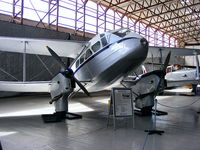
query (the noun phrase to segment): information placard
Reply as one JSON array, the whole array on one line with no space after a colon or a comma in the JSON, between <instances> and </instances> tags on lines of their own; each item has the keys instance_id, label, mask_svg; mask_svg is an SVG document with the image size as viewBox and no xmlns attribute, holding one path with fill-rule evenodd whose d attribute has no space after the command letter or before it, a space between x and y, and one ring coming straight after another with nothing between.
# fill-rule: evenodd
<instances>
[{"instance_id":1,"label":"information placard","mask_svg":"<svg viewBox=\"0 0 200 150\"><path fill-rule=\"evenodd\" d=\"M131 88L113 88L112 91L112 98L114 106L113 112L115 117L122 117L133 116L133 109L132 96L132 92Z\"/></svg>"}]
</instances>

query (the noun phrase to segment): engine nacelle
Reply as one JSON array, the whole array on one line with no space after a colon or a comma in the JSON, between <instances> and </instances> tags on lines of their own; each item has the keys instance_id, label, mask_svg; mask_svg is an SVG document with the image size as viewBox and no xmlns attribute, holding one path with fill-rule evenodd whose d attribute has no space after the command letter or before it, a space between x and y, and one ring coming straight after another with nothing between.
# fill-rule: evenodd
<instances>
[{"instance_id":1,"label":"engine nacelle","mask_svg":"<svg viewBox=\"0 0 200 150\"><path fill-rule=\"evenodd\" d=\"M56 112L63 111L68 111L67 108L68 108L67 104L69 103L66 103L67 99L67 98L72 91L73 91L74 87L72 86L71 79L64 77L60 72L59 74L55 76L52 80L52 83L50 88L50 92L52 99L62 94L61 98L54 103L55 105Z\"/></svg>"}]
</instances>

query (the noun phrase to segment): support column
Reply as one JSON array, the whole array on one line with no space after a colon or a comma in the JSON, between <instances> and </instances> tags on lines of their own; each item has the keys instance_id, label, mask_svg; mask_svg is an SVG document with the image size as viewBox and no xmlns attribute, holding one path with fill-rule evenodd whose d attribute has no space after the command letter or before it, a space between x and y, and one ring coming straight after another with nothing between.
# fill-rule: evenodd
<instances>
[{"instance_id":1,"label":"support column","mask_svg":"<svg viewBox=\"0 0 200 150\"><path fill-rule=\"evenodd\" d=\"M23 60L23 82L27 81L26 80L26 52L27 48L26 47L28 43L27 41L24 41L24 47Z\"/></svg>"},{"instance_id":2,"label":"support column","mask_svg":"<svg viewBox=\"0 0 200 150\"><path fill-rule=\"evenodd\" d=\"M23 24L23 19L24 5L24 0L13 0L13 17L12 15L13 19L13 22L17 22L18 23ZM18 5L22 8L18 11L17 13L15 8L17 4Z\"/></svg>"},{"instance_id":3,"label":"support column","mask_svg":"<svg viewBox=\"0 0 200 150\"><path fill-rule=\"evenodd\" d=\"M48 13L47 11L48 15L48 23L49 27L55 23L56 29L57 32L58 30L58 25L59 11L59 0L49 0L48 7ZM52 20L51 19L51 15L55 10L56 12L56 19ZM44 19L43 17L42 21Z\"/></svg>"}]
</instances>

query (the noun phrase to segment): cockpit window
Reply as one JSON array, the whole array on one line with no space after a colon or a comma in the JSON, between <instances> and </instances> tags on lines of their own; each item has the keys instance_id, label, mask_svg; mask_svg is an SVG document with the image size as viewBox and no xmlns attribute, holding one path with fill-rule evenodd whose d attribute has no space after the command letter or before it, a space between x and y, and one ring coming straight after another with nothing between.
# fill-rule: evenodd
<instances>
[{"instance_id":1,"label":"cockpit window","mask_svg":"<svg viewBox=\"0 0 200 150\"><path fill-rule=\"evenodd\" d=\"M100 47L100 42L99 41L97 42L91 47L94 52L95 52L99 50L101 46Z\"/></svg>"},{"instance_id":2,"label":"cockpit window","mask_svg":"<svg viewBox=\"0 0 200 150\"><path fill-rule=\"evenodd\" d=\"M101 39L102 45L103 47L108 44L105 36Z\"/></svg>"},{"instance_id":3,"label":"cockpit window","mask_svg":"<svg viewBox=\"0 0 200 150\"><path fill-rule=\"evenodd\" d=\"M101 39L105 34L100 34Z\"/></svg>"},{"instance_id":4,"label":"cockpit window","mask_svg":"<svg viewBox=\"0 0 200 150\"><path fill-rule=\"evenodd\" d=\"M85 60L91 56L92 54L92 52L89 48L86 52L85 56Z\"/></svg>"}]
</instances>

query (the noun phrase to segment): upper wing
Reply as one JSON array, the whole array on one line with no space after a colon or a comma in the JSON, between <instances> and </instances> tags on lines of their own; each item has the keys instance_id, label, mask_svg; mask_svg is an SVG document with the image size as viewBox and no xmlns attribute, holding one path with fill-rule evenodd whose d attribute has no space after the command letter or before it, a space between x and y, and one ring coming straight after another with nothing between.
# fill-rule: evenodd
<instances>
[{"instance_id":1,"label":"upper wing","mask_svg":"<svg viewBox=\"0 0 200 150\"><path fill-rule=\"evenodd\" d=\"M49 55L50 55L49 51L44 47L47 46L48 46L52 48L59 56L64 57L68 57L75 58L80 52L82 47L85 42L74 41L70 40L61 40L43 39L24 38L14 37L8 37L0 36L0 51L14 52L23 53L26 51L26 53L30 54Z\"/></svg>"},{"instance_id":2,"label":"upper wing","mask_svg":"<svg viewBox=\"0 0 200 150\"><path fill-rule=\"evenodd\" d=\"M153 54L153 57L166 57L169 52L170 51L171 51L171 55L174 56L188 56L196 54L194 53L196 52L199 56L200 54L200 50L198 49L193 49L183 48L179 48L163 47L157 47L149 46L148 56L146 57L151 58Z\"/></svg>"}]
</instances>

